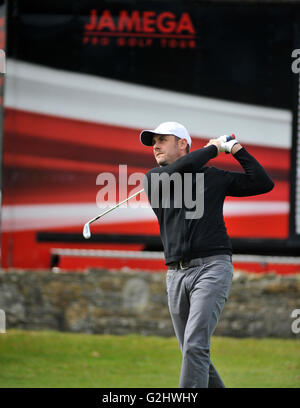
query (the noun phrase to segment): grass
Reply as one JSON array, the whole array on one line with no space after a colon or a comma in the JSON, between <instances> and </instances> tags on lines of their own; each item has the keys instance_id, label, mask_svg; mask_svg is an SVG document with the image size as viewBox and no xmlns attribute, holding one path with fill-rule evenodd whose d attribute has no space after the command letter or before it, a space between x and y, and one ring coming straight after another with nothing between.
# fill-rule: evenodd
<instances>
[{"instance_id":1,"label":"grass","mask_svg":"<svg viewBox=\"0 0 300 408\"><path fill-rule=\"evenodd\" d=\"M118 336L65 333L52 331L30 331L10 330L5 334L0 334L0 387L5 388L47 387L86 388L177 388L181 361L181 356L176 338L148 337L138 335ZM212 337L211 357L227 387L252 387L256 388L263 387L300 387L300 340L266 339L241 339L221 337Z\"/></svg>"}]
</instances>

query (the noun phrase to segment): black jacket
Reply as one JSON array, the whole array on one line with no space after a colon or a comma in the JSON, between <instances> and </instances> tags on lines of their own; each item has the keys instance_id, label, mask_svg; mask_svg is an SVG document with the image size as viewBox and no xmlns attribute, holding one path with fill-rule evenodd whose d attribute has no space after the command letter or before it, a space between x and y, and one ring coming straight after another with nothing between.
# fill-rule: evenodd
<instances>
[{"instance_id":1,"label":"black jacket","mask_svg":"<svg viewBox=\"0 0 300 408\"><path fill-rule=\"evenodd\" d=\"M232 245L225 226L223 215L223 205L226 196L250 196L266 193L273 189L274 183L254 157L247 152L244 147L232 156L242 165L246 173L227 171L213 167L204 167L206 163L217 155L217 147L212 145L187 154L169 165L155 168L146 173L144 181L144 187L151 205L158 219L165 257L165 264L180 260L185 261L199 257L217 254L232 254ZM174 203L177 195L178 201L178 189L176 195L170 183L169 208L164 208L162 192L162 182L152 181L157 176L150 176L154 173L166 173L170 176L175 173L180 173L182 180L182 195L184 191L184 173L192 173L193 198L196 199L196 173L204 174L204 194L203 198L204 208L203 214L200 218L188 219L185 213L192 210L185 206L183 197L181 209ZM156 198L156 205L153 204L153 198ZM154 208L157 204L157 199L159 203L158 208Z\"/></svg>"}]
</instances>

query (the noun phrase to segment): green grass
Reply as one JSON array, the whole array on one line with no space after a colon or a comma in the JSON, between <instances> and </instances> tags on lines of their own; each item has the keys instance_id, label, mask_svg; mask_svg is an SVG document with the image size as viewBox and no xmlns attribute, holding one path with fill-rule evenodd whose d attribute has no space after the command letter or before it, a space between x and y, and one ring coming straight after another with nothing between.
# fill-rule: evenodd
<instances>
[{"instance_id":1,"label":"green grass","mask_svg":"<svg viewBox=\"0 0 300 408\"><path fill-rule=\"evenodd\" d=\"M49 331L28 331L10 330L5 334L0 334L0 387L58 387L77 388L81 387L114 388L163 388L168 387L177 388L181 361L181 356L176 338L151 337L135 335L121 336L78 334ZM264 339L242 339L219 337L212 337L211 359L228 387L300 387L300 340Z\"/></svg>"}]
</instances>

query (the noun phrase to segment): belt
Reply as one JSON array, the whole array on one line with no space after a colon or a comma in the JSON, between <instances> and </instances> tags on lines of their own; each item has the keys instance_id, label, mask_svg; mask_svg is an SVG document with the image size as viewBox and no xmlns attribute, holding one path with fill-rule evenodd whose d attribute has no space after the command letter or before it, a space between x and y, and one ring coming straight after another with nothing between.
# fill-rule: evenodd
<instances>
[{"instance_id":1,"label":"belt","mask_svg":"<svg viewBox=\"0 0 300 408\"><path fill-rule=\"evenodd\" d=\"M187 269L191 267L203 265L204 263L208 261L219 260L228 260L232 262L232 256L227 254L219 254L215 255L187 260L185 261L181 260L174 262L168 264L168 269L173 270L179 270L177 269L183 270Z\"/></svg>"}]
</instances>

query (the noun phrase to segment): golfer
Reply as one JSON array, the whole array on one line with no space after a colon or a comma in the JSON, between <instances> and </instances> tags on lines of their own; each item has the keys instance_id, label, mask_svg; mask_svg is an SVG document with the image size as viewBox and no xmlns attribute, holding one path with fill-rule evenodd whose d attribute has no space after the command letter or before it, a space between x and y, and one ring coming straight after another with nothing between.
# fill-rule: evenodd
<instances>
[{"instance_id":1,"label":"golfer","mask_svg":"<svg viewBox=\"0 0 300 408\"><path fill-rule=\"evenodd\" d=\"M165 258L165 262L168 267L166 282L169 309L175 331L182 353L182 364L179 384L180 388L226 387L210 359L210 339L215 329L221 312L229 295L233 275L232 256L232 247L225 225L223 215L223 204L226 196L252 196L266 193L273 189L274 184L263 168L251 154L236 140L221 143L219 139L211 139L204 148L189 153L191 138L186 128L177 122L164 122L153 130L143 130L140 135L140 140L144 145L152 147L158 166L146 173L144 186L150 203L158 219ZM164 205L165 197L156 197L162 192L163 173L169 176L176 174L182 175L182 188L180 194L184 194L185 175L190 174L193 197L197 196L197 184L202 177L202 195L204 206L201 216L187 217L187 212L191 210L183 203L180 209L175 203L179 201L174 187L169 189L169 205ZM221 152L231 153L243 168L245 172L234 172L206 166L207 162L217 156ZM153 201L160 204L153 205Z\"/></svg>"}]
</instances>

